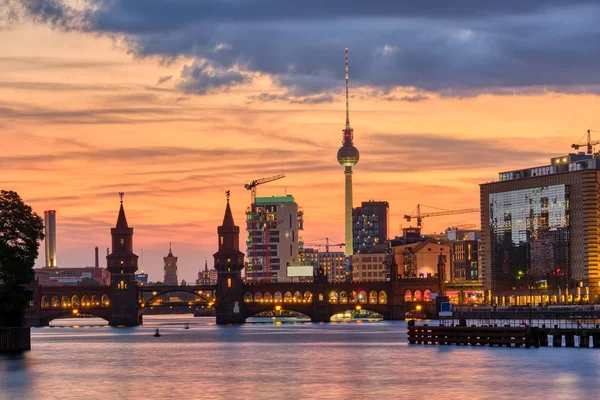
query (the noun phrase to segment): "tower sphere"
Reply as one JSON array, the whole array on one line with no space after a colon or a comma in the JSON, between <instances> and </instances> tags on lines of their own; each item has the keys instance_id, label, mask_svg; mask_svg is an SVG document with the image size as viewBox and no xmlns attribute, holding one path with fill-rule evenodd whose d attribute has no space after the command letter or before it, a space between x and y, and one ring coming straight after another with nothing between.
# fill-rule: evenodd
<instances>
[{"instance_id":1,"label":"tower sphere","mask_svg":"<svg viewBox=\"0 0 600 400\"><path fill-rule=\"evenodd\" d=\"M359 152L357 148L352 145L343 145L338 151L337 155L337 159L340 165L344 167L353 167L358 163L359 159Z\"/></svg>"}]
</instances>

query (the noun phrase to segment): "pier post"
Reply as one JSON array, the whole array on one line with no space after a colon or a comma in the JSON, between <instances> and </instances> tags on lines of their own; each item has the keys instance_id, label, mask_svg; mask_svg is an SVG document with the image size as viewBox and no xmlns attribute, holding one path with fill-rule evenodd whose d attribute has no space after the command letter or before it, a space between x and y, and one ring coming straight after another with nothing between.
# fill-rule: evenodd
<instances>
[{"instance_id":1,"label":"pier post","mask_svg":"<svg viewBox=\"0 0 600 400\"><path fill-rule=\"evenodd\" d=\"M562 345L562 334L559 334L561 333L555 331L552 336L553 336L552 345L554 347L561 347Z\"/></svg>"},{"instance_id":2,"label":"pier post","mask_svg":"<svg viewBox=\"0 0 600 400\"><path fill-rule=\"evenodd\" d=\"M596 333L592 335L593 343L593 347L596 348L600 348L600 333Z\"/></svg>"},{"instance_id":3,"label":"pier post","mask_svg":"<svg viewBox=\"0 0 600 400\"><path fill-rule=\"evenodd\" d=\"M565 334L565 343L566 347L575 347L575 334L571 332L569 332Z\"/></svg>"},{"instance_id":4,"label":"pier post","mask_svg":"<svg viewBox=\"0 0 600 400\"><path fill-rule=\"evenodd\" d=\"M588 333L584 331L582 331L579 336L579 347L583 347L584 348L589 347L590 337Z\"/></svg>"}]
</instances>

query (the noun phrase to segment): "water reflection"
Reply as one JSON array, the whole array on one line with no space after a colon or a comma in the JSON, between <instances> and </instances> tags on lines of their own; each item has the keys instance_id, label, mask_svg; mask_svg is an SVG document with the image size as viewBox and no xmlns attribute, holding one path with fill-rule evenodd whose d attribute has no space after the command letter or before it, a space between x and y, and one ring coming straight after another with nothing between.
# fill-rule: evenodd
<instances>
[{"instance_id":1,"label":"water reflection","mask_svg":"<svg viewBox=\"0 0 600 400\"><path fill-rule=\"evenodd\" d=\"M0 398L38 398L51 399L74 398L260 398L264 399L299 398L404 398L535 399L600 398L598 386L600 355L593 349L542 348L536 349L480 348L441 346L407 346L406 341L406 324L402 322L344 322L325 324L294 322L248 324L241 326L217 327L211 318L147 316L143 327L120 329L100 327L73 327L33 329L32 351L23 357L0 357ZM155 327L160 327L161 338L154 338ZM188 322L190 329L183 329Z\"/></svg>"}]
</instances>

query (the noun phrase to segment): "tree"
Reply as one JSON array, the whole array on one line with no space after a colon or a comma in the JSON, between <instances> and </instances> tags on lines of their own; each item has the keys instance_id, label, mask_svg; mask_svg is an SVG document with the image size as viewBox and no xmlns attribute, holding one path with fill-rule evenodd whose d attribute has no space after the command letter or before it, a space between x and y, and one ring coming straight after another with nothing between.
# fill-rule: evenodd
<instances>
[{"instance_id":1,"label":"tree","mask_svg":"<svg viewBox=\"0 0 600 400\"><path fill-rule=\"evenodd\" d=\"M25 204L16 192L1 190L0 195L0 326L21 326L25 324L25 313L33 293L25 287L35 279L33 269L38 253L40 242L44 237L44 227L42 219L34 212L31 207Z\"/></svg>"}]
</instances>

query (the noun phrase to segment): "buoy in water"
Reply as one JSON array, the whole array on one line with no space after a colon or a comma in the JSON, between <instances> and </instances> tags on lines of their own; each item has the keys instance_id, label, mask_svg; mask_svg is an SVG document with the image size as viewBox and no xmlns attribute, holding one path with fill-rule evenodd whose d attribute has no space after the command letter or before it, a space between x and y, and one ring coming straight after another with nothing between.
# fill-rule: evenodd
<instances>
[{"instance_id":1,"label":"buoy in water","mask_svg":"<svg viewBox=\"0 0 600 400\"><path fill-rule=\"evenodd\" d=\"M159 333L159 329L157 328L155 333L154 335L155 337L159 337L162 335Z\"/></svg>"}]
</instances>

